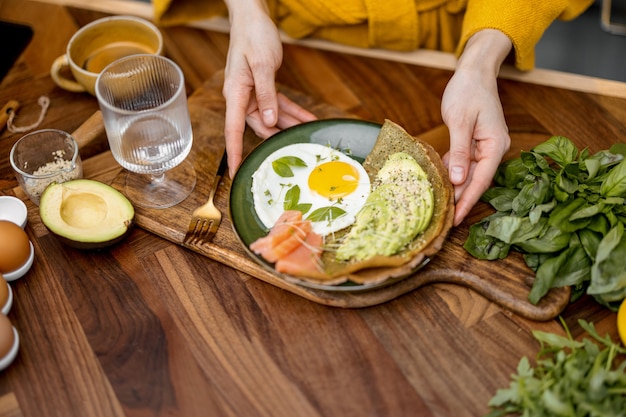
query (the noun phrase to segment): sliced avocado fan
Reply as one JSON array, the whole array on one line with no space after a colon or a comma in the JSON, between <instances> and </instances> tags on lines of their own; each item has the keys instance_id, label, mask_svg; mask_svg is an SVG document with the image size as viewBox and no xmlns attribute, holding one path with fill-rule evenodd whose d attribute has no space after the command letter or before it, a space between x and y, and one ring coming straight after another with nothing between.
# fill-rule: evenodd
<instances>
[{"instance_id":1,"label":"sliced avocado fan","mask_svg":"<svg viewBox=\"0 0 626 417\"><path fill-rule=\"evenodd\" d=\"M377 255L390 256L399 252L429 225L434 211L434 200L433 189L424 171L412 156L403 152L391 154L376 176L372 190L365 204L357 214L355 223L338 248L335 255L337 260L342 261L354 260L361 261L371 258Z\"/></svg>"}]
</instances>

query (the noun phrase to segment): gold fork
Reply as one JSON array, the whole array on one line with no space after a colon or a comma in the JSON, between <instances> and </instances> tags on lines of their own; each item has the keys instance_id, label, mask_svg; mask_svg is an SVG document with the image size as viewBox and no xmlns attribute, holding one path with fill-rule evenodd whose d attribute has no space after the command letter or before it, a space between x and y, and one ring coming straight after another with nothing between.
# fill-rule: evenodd
<instances>
[{"instance_id":1,"label":"gold fork","mask_svg":"<svg viewBox=\"0 0 626 417\"><path fill-rule=\"evenodd\" d=\"M227 167L227 155L224 151L207 202L193 211L191 220L187 232L183 241L184 245L200 245L211 241L218 229L221 222L222 213L214 206L214 196Z\"/></svg>"}]
</instances>

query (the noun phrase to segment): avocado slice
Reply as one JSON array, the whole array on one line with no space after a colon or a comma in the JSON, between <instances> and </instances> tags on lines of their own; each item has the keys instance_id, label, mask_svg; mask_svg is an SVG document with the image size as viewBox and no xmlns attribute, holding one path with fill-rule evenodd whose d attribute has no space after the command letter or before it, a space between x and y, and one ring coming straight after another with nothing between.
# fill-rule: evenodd
<instances>
[{"instance_id":1,"label":"avocado slice","mask_svg":"<svg viewBox=\"0 0 626 417\"><path fill-rule=\"evenodd\" d=\"M112 187L99 181L84 179L79 179L60 183L52 183L44 191L41 197L39 209L41 219L47 229L61 241L69 246L81 249L100 249L114 244L125 238L134 224L135 211L129 200L121 193Z\"/></svg>"},{"instance_id":2,"label":"avocado slice","mask_svg":"<svg viewBox=\"0 0 626 417\"><path fill-rule=\"evenodd\" d=\"M339 261L355 260L362 261L378 255L391 256L399 252L430 224L434 208L434 196L432 187L423 169L412 156L402 152L398 152L389 156L375 178L375 187L370 194L364 207L357 213L355 223L336 250L335 259Z\"/></svg>"}]
</instances>

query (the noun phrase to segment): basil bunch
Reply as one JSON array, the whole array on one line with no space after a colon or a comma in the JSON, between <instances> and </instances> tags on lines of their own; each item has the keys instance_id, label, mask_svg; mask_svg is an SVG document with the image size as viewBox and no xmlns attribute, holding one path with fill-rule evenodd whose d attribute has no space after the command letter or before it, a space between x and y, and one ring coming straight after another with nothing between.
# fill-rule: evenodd
<instances>
[{"instance_id":1,"label":"basil bunch","mask_svg":"<svg viewBox=\"0 0 626 417\"><path fill-rule=\"evenodd\" d=\"M537 274L528 299L535 304L553 287L572 286L572 302L586 292L603 305L615 311L620 301L626 297L626 204L626 144L615 144L609 149L592 154L585 148L580 152L571 140L561 136L554 136L528 152L522 151L519 157L500 164L494 179L495 186L486 191L481 200L489 203L497 212L470 227L470 233L463 247L476 258L491 260L505 258L511 249L523 253L525 262Z\"/></svg>"}]
</instances>

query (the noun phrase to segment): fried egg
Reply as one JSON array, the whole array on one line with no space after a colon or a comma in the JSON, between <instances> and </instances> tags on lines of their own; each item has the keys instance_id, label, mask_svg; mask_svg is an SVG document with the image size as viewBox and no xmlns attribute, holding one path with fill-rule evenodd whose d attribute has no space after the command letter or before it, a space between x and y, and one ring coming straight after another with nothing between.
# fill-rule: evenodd
<instances>
[{"instance_id":1,"label":"fried egg","mask_svg":"<svg viewBox=\"0 0 626 417\"><path fill-rule=\"evenodd\" d=\"M310 143L297 143L278 149L267 157L253 174L251 190L253 197L255 211L264 226L270 229L285 210L297 210L303 212L303 219L312 220L313 231L324 236L354 224L356 214L366 201L371 189L369 177L360 163L349 156L329 146Z\"/></svg>"}]
</instances>

